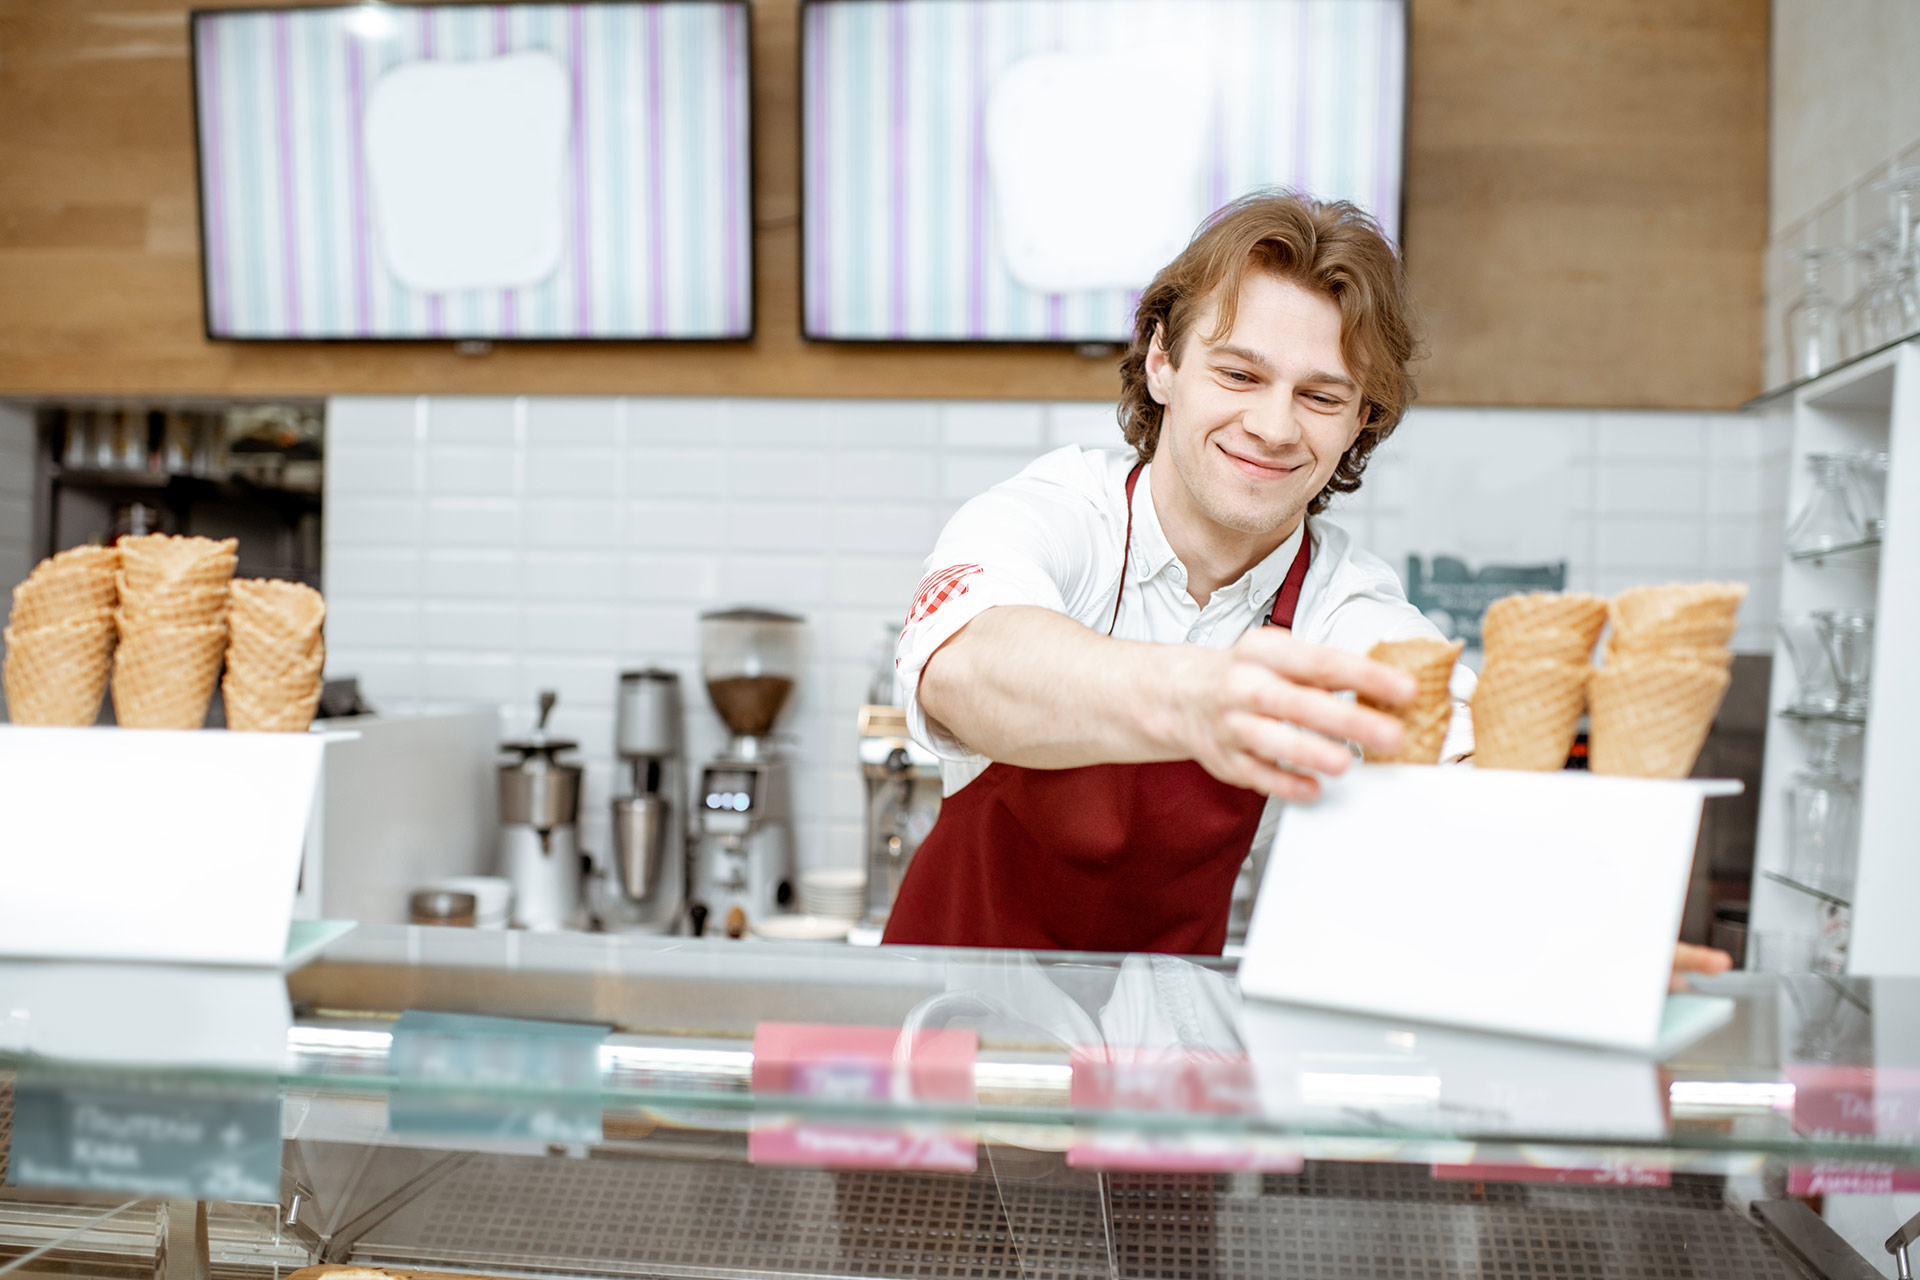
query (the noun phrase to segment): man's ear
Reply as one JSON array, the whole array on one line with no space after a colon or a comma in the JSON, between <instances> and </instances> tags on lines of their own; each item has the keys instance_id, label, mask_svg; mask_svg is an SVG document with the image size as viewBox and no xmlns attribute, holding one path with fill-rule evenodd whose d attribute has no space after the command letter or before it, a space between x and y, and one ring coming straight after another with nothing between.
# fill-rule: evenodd
<instances>
[{"instance_id":1,"label":"man's ear","mask_svg":"<svg viewBox=\"0 0 1920 1280\"><path fill-rule=\"evenodd\" d=\"M1164 328L1157 322L1154 328L1144 366L1149 394L1155 402L1164 406L1168 400L1169 384L1173 368L1172 362L1163 344Z\"/></svg>"}]
</instances>

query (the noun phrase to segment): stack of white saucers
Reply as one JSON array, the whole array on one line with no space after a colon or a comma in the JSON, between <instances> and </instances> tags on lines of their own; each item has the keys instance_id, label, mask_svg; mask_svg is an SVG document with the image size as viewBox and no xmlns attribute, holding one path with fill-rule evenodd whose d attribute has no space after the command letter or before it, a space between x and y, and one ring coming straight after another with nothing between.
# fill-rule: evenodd
<instances>
[{"instance_id":1,"label":"stack of white saucers","mask_svg":"<svg viewBox=\"0 0 1920 1280\"><path fill-rule=\"evenodd\" d=\"M763 939L789 941L836 942L846 939L851 922L844 918L801 914L780 914L749 922L750 936Z\"/></svg>"},{"instance_id":2,"label":"stack of white saucers","mask_svg":"<svg viewBox=\"0 0 1920 1280\"><path fill-rule=\"evenodd\" d=\"M436 881L428 887L432 889L473 894L476 900L476 913L475 926L484 929L505 929L508 925L512 901L512 882L504 877L464 875L447 877Z\"/></svg>"},{"instance_id":3,"label":"stack of white saucers","mask_svg":"<svg viewBox=\"0 0 1920 1280\"><path fill-rule=\"evenodd\" d=\"M806 870L800 875L799 894L801 911L810 915L856 921L864 914L867 879L865 871L828 868Z\"/></svg>"}]
</instances>

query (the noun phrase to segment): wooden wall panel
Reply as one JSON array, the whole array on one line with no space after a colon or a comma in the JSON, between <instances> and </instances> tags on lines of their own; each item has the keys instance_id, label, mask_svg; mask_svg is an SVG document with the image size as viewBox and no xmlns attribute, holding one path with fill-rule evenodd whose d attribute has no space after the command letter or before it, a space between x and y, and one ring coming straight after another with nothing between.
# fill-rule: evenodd
<instances>
[{"instance_id":1,"label":"wooden wall panel","mask_svg":"<svg viewBox=\"0 0 1920 1280\"><path fill-rule=\"evenodd\" d=\"M1432 355L1422 375L1426 403L1729 407L1758 390L1761 255L1766 224L1766 0L1415 0L1406 246L1416 291L1428 315ZM1114 362L1055 349L854 347L802 343L798 335L797 0L754 0L758 340L746 345L501 345L485 356L459 356L449 344L230 344L202 337L185 5L174 0L0 0L0 393L319 394L334 392L736 394L815 396L1103 398L1115 393Z\"/></svg>"}]
</instances>

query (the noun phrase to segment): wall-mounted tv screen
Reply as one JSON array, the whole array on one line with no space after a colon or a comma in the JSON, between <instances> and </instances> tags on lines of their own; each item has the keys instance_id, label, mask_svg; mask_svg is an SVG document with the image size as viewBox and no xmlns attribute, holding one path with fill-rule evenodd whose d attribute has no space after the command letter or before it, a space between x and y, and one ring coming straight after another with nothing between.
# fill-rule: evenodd
<instances>
[{"instance_id":1,"label":"wall-mounted tv screen","mask_svg":"<svg viewBox=\"0 0 1920 1280\"><path fill-rule=\"evenodd\" d=\"M400 5L194 12L192 20L207 334L222 339L680 340L749 338L752 331L749 36L747 0L665 0L656 3Z\"/></svg>"},{"instance_id":2,"label":"wall-mounted tv screen","mask_svg":"<svg viewBox=\"0 0 1920 1280\"><path fill-rule=\"evenodd\" d=\"M807 0L802 18L804 331L817 340L1113 342L1125 340L1138 293L1215 208L1254 188L1278 185L1359 204L1398 239L1404 152L1407 0Z\"/></svg>"}]
</instances>

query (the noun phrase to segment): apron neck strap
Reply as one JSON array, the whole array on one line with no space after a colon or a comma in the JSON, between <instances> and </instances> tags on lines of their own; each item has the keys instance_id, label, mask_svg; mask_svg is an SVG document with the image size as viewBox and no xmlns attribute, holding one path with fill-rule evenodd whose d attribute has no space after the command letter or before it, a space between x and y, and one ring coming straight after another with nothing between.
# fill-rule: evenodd
<instances>
[{"instance_id":1,"label":"apron neck strap","mask_svg":"<svg viewBox=\"0 0 1920 1280\"><path fill-rule=\"evenodd\" d=\"M1266 624L1291 629L1306 575L1310 566L1312 539L1303 514L1300 546L1286 576L1275 597ZM1111 636L1116 626L1130 558L1131 534L1133 522L1133 499L1144 462L1136 462L1126 479L1127 516L1121 578L1107 635Z\"/></svg>"}]
</instances>

